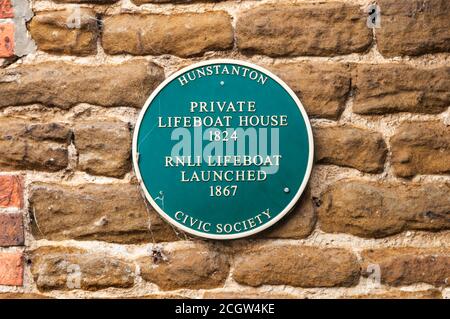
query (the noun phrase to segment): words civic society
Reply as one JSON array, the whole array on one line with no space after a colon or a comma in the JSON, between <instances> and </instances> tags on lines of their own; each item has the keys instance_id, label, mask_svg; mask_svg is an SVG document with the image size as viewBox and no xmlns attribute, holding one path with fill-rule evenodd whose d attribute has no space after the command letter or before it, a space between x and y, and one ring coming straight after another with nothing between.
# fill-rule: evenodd
<instances>
[{"instance_id":1,"label":"words civic society","mask_svg":"<svg viewBox=\"0 0 450 319\"><path fill-rule=\"evenodd\" d=\"M270 209L267 209L252 217L243 220L225 224L219 223L215 224L201 220L197 218L193 217L186 213L181 211L177 211L174 216L177 221L192 228L208 233L214 230L214 232L218 234L225 233L237 232L237 233L253 229L253 228L257 227L271 219L272 217Z\"/></svg>"}]
</instances>

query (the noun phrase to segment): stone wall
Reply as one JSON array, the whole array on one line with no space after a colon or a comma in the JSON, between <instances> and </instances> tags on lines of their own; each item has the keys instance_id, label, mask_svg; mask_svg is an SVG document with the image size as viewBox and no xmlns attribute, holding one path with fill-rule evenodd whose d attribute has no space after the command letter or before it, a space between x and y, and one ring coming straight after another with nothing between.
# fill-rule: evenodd
<instances>
[{"instance_id":1,"label":"stone wall","mask_svg":"<svg viewBox=\"0 0 450 319\"><path fill-rule=\"evenodd\" d=\"M271 0L214 1L164 0L46 0L18 1L0 0L0 298L69 297L225 298L230 297L263 298L450 298L450 2L446 0L377 0L382 20L373 20L368 0L319 1ZM272 228L250 239L222 242L194 239L166 224L142 198L130 163L131 135L140 109L152 90L169 74L194 62L219 57L241 59L267 67L287 82L301 99L311 119L315 137L316 159L309 187L294 211ZM27 5L31 6L32 19L25 14Z\"/></svg>"}]
</instances>

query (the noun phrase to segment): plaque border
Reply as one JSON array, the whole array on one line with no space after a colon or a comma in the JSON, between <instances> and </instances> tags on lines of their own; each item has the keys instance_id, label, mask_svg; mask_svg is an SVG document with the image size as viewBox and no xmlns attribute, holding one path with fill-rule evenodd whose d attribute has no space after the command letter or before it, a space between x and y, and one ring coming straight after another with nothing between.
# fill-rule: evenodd
<instances>
[{"instance_id":1,"label":"plaque border","mask_svg":"<svg viewBox=\"0 0 450 319\"><path fill-rule=\"evenodd\" d=\"M264 68L250 62L232 59L211 59L192 64L179 70L168 77L154 90L146 101L140 112L134 128L132 144L132 158L133 168L139 183L140 188L144 192L145 198L165 221L187 233L198 237L210 239L223 240L235 239L247 237L258 233L270 227L275 224L291 211L297 203L304 191L309 181L313 165L314 151L314 144L312 130L309 118L300 100L290 87L276 75ZM222 235L216 234L210 234L194 230L178 222L163 211L152 198L144 184L139 167L139 155L137 151L137 143L138 135L143 118L148 108L153 100L165 86L184 73L196 68L213 64L235 64L247 67L252 68L270 77L279 84L286 90L297 105L304 119L308 136L309 148L309 153L308 162L304 178L296 194L286 207L275 217L268 222L254 229L235 234L226 234Z\"/></svg>"}]
</instances>

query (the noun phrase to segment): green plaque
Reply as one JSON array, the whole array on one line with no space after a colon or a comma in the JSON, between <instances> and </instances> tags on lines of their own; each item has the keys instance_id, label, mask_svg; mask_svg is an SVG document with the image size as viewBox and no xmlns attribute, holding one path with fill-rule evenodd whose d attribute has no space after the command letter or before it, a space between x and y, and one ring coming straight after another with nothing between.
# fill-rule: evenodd
<instances>
[{"instance_id":1,"label":"green plaque","mask_svg":"<svg viewBox=\"0 0 450 319\"><path fill-rule=\"evenodd\" d=\"M155 209L165 220L186 232L201 237L216 239L229 239L245 237L264 230L278 221L292 209L304 190L310 176L313 159L313 139L308 117L300 101L291 89L280 79L269 71L251 63L234 60L212 60L188 66L169 77L154 91L145 104L137 121L133 141L133 161L135 172L147 199Z\"/></svg>"}]
</instances>

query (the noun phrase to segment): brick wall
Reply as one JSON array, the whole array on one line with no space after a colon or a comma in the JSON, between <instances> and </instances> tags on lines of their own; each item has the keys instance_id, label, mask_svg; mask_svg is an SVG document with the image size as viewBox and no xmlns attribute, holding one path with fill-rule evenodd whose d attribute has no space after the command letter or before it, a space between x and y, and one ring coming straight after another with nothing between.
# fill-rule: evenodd
<instances>
[{"instance_id":1,"label":"brick wall","mask_svg":"<svg viewBox=\"0 0 450 319\"><path fill-rule=\"evenodd\" d=\"M11 0L1 0L0 3L0 58L8 58L14 56L14 24L10 21L14 16L14 12Z\"/></svg>"},{"instance_id":2,"label":"brick wall","mask_svg":"<svg viewBox=\"0 0 450 319\"><path fill-rule=\"evenodd\" d=\"M377 0L381 13L380 28L367 27L367 7L372 1L358 0L322 1L266 0L261 1L81 0L30 1L35 17L26 25L38 49L19 58L14 50L12 13L9 0L0 0L0 190L0 298L23 297L170 297L361 298L374 297L450 298L450 2L446 0ZM168 226L142 199L130 165L131 135L139 110L152 90L172 72L191 63L217 57L237 58L263 65L284 79L300 97L312 120L316 146L315 164L309 188L293 212L271 229L250 239L222 242L194 239Z\"/></svg>"}]
</instances>

